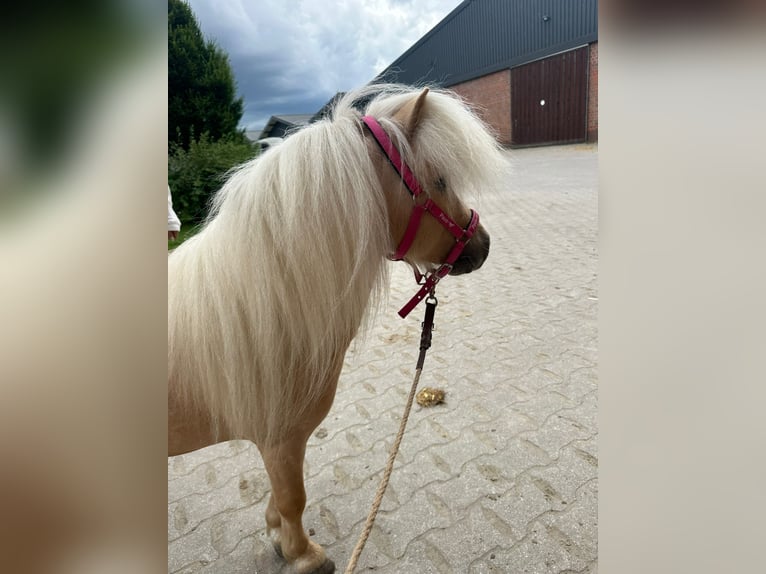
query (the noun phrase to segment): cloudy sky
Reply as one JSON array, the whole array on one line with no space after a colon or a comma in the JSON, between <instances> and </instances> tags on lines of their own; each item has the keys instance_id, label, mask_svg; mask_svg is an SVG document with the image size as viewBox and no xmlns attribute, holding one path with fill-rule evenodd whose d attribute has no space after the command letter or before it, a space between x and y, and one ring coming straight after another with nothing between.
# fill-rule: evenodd
<instances>
[{"instance_id":1,"label":"cloudy sky","mask_svg":"<svg viewBox=\"0 0 766 574\"><path fill-rule=\"evenodd\" d=\"M218 43L229 55L240 93L244 98L245 110L240 124L249 130L263 128L271 115L314 113L338 91L344 91L366 84L460 4L462 0L187 0L197 17L204 35Z\"/></svg>"}]
</instances>

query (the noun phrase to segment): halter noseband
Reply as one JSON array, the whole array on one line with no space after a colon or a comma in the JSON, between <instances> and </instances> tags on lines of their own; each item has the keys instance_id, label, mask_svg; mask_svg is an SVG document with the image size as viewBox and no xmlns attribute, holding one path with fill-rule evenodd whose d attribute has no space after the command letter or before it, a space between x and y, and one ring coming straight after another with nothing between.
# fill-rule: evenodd
<instances>
[{"instance_id":1,"label":"halter noseband","mask_svg":"<svg viewBox=\"0 0 766 574\"><path fill-rule=\"evenodd\" d=\"M373 116L365 116L361 119L368 128L413 197L414 205L406 230L398 246L389 259L396 261L403 259L414 241L424 213L428 211L455 239L455 243L442 264L435 270L429 271L424 275L413 266L417 282L421 285L420 289L398 313L403 318L407 316L417 304L433 291L437 283L451 271L455 262L478 227L479 215L475 210L471 210L471 218L466 227L462 228L449 217L422 189L414 175L401 156L388 135ZM417 198L422 195L428 196L424 203L417 203Z\"/></svg>"}]
</instances>

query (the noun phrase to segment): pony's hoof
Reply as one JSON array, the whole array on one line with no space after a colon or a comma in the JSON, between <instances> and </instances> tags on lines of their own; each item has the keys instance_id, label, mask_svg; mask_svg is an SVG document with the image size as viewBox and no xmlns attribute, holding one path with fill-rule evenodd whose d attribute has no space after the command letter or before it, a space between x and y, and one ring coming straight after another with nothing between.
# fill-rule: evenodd
<instances>
[{"instance_id":1,"label":"pony's hoof","mask_svg":"<svg viewBox=\"0 0 766 574\"><path fill-rule=\"evenodd\" d=\"M294 571L300 574L332 574L337 570L334 563L330 558L325 558L325 560L319 567L312 570L306 570L306 564L301 564L302 560L300 559L293 564ZM286 560L284 556L280 541L274 541L273 545L275 552L281 559Z\"/></svg>"},{"instance_id":2,"label":"pony's hoof","mask_svg":"<svg viewBox=\"0 0 766 574\"><path fill-rule=\"evenodd\" d=\"M333 574L336 570L334 562L328 558L319 568L311 572L311 574Z\"/></svg>"}]
</instances>

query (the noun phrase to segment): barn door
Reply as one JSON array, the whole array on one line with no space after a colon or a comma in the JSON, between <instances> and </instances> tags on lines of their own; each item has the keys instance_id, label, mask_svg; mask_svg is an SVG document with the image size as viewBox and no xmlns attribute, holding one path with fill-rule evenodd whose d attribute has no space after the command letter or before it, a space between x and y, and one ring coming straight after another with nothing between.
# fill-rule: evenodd
<instances>
[{"instance_id":1,"label":"barn door","mask_svg":"<svg viewBox=\"0 0 766 574\"><path fill-rule=\"evenodd\" d=\"M587 116L587 86L589 55L588 46L580 48L511 69L511 91L512 145L518 146L578 142L586 140Z\"/></svg>"}]
</instances>

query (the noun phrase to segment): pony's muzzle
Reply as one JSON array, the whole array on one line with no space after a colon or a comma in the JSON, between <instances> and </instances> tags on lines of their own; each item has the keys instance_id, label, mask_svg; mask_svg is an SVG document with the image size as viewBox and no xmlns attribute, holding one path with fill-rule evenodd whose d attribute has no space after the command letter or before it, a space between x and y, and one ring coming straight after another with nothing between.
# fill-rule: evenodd
<instances>
[{"instance_id":1,"label":"pony's muzzle","mask_svg":"<svg viewBox=\"0 0 766 574\"><path fill-rule=\"evenodd\" d=\"M458 258L453 265L450 275L459 275L469 273L481 267L489 254L490 244L490 237L482 225L479 226L473 236L467 244Z\"/></svg>"}]
</instances>

